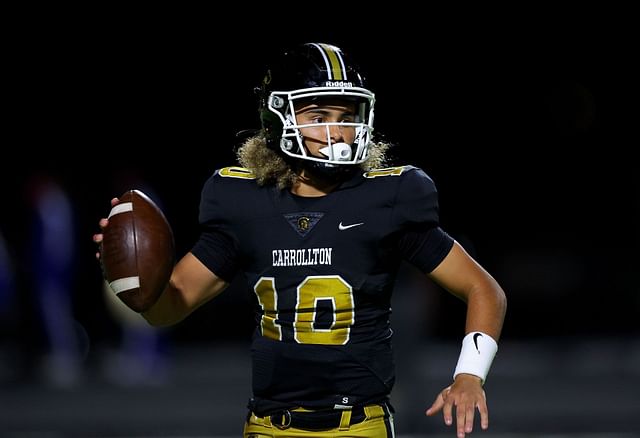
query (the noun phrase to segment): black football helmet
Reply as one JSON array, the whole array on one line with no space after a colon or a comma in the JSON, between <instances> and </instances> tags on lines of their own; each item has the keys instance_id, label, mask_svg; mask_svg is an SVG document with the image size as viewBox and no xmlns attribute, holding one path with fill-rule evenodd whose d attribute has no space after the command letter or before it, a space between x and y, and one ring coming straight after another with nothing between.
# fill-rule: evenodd
<instances>
[{"instance_id":1,"label":"black football helmet","mask_svg":"<svg viewBox=\"0 0 640 438\"><path fill-rule=\"evenodd\" d=\"M268 147L281 152L287 157L304 160L307 167L331 173L331 169L349 167L364 162L367 158L373 127L375 95L365 87L364 79L359 70L345 55L340 48L329 44L319 43L307 43L284 52L269 68L260 87L260 118ZM356 118L354 122L324 123L314 124L315 127L324 125L327 130L327 147L321 151L327 157L317 157L310 154L304 144L300 129L311 125L298 125L295 114L296 105L301 100L318 99L327 98L353 100L356 104ZM356 134L353 144L339 143L331 144L329 132L330 125L353 126Z\"/></svg>"}]
</instances>

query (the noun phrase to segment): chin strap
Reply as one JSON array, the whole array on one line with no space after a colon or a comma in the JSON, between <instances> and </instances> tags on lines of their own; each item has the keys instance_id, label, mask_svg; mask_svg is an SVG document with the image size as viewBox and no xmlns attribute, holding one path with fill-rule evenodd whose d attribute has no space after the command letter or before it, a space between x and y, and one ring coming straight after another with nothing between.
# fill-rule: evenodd
<instances>
[{"instance_id":1,"label":"chin strap","mask_svg":"<svg viewBox=\"0 0 640 438\"><path fill-rule=\"evenodd\" d=\"M335 182L347 180L357 173L362 168L358 165L336 164L301 159L297 159L297 168L303 169L311 174L328 181L335 181Z\"/></svg>"}]
</instances>

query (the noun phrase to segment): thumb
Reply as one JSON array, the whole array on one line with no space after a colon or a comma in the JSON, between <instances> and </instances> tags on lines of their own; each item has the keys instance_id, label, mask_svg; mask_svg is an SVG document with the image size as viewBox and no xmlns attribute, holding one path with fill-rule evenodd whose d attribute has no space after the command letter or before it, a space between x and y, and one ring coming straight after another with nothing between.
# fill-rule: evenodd
<instances>
[{"instance_id":1,"label":"thumb","mask_svg":"<svg viewBox=\"0 0 640 438\"><path fill-rule=\"evenodd\" d=\"M425 413L427 416L431 416L439 412L443 408L444 404L444 400L441 393L436 397L436 398L431 407L427 409Z\"/></svg>"}]
</instances>

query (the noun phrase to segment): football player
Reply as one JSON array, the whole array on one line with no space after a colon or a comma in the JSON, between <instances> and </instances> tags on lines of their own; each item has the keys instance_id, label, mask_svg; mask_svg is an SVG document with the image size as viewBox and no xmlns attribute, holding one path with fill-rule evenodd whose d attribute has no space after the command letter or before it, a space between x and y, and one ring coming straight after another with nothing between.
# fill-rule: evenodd
<instances>
[{"instance_id":1,"label":"football player","mask_svg":"<svg viewBox=\"0 0 640 438\"><path fill-rule=\"evenodd\" d=\"M488 413L483 384L495 354L506 310L506 299L502 287L439 226L437 190L426 172L412 166L383 167L386 146L372 140L375 94L368 89L358 68L339 48L328 44L308 43L284 52L269 68L259 89L261 130L237 151L240 165L218 169L203 186L200 208L201 234L193 249L176 264L168 286L154 306L142 315L154 326L173 325L224 290L239 270L244 273L255 296L256 328L252 343L252 395L244 431L244 437L394 437L393 412L389 400L394 382L390 320L392 290L401 261L406 260L467 304L466 330L453 382L438 394L426 415L442 412L446 425L455 424L459 438L472 431L477 409L482 429L488 428ZM100 243L100 233L93 238Z\"/></svg>"}]
</instances>

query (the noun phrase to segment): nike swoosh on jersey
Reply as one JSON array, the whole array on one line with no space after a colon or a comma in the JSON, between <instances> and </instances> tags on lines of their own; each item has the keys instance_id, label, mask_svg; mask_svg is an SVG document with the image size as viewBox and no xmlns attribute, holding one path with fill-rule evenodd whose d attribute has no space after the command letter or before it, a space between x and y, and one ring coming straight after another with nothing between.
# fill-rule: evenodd
<instances>
[{"instance_id":1,"label":"nike swoosh on jersey","mask_svg":"<svg viewBox=\"0 0 640 438\"><path fill-rule=\"evenodd\" d=\"M362 225L365 223L358 223L346 225L343 225L341 221L338 226L338 229L341 231L345 230Z\"/></svg>"}]
</instances>

